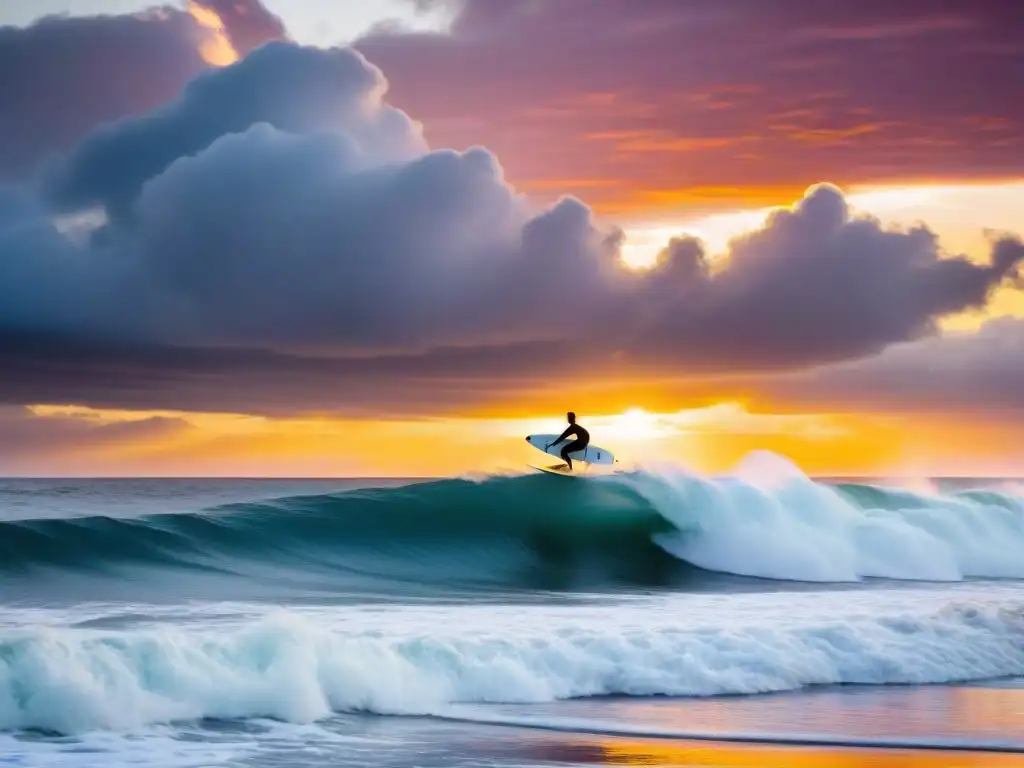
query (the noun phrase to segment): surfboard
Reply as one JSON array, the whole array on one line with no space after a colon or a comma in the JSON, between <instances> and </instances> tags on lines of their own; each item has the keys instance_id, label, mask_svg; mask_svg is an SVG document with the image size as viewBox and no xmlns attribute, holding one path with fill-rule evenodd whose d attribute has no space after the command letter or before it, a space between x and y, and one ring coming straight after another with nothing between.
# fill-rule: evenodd
<instances>
[{"instance_id":1,"label":"surfboard","mask_svg":"<svg viewBox=\"0 0 1024 768\"><path fill-rule=\"evenodd\" d=\"M575 471L570 471L564 464L551 466L529 465L533 468L549 474L567 477L582 476L581 474Z\"/></svg>"},{"instance_id":2,"label":"surfboard","mask_svg":"<svg viewBox=\"0 0 1024 768\"><path fill-rule=\"evenodd\" d=\"M590 444L584 450L574 452L569 455L573 462L586 462L591 464L610 465L616 463L613 454L604 448ZM575 438L569 438L561 443L554 444L549 448L544 447L557 439L559 434L538 434L526 436L526 441L539 450L560 459L560 451L567 441Z\"/></svg>"}]
</instances>

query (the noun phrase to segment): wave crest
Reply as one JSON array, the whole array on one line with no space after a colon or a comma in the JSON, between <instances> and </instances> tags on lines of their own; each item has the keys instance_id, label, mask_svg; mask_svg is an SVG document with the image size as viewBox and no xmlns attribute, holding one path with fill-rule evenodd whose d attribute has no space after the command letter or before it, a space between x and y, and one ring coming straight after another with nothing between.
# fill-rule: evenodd
<instances>
[{"instance_id":1,"label":"wave crest","mask_svg":"<svg viewBox=\"0 0 1024 768\"><path fill-rule=\"evenodd\" d=\"M269 567L330 579L350 590L388 589L586 589L610 586L682 586L708 571L769 579L847 583L870 577L951 582L968 577L1024 578L1024 504L1019 497L992 491L924 494L857 484L830 485L813 481L789 466L775 471L763 462L731 476L710 479L672 468L651 469L576 480L533 475L416 483L398 488L381 488L232 505L194 513L122 519L98 517L0 522L0 568L10 575L50 568L110 572L126 566L187 568L248 575Z\"/></svg>"},{"instance_id":2,"label":"wave crest","mask_svg":"<svg viewBox=\"0 0 1024 768\"><path fill-rule=\"evenodd\" d=\"M356 632L324 628L293 614L283 614L236 628L199 631L163 629L96 632L79 629L40 629L0 638L0 730L37 729L68 733L204 718L270 717L291 722L311 722L337 711L368 711L386 714L443 714L449 704L480 702L541 702L607 694L697 696L791 690L818 684L918 684L974 680L1024 674L1024 615L1019 604L955 603L934 614L853 615L836 620L796 624L773 621L715 629L670 625L654 628L581 627L572 629L519 627L491 633L440 626L426 634Z\"/></svg>"}]
</instances>

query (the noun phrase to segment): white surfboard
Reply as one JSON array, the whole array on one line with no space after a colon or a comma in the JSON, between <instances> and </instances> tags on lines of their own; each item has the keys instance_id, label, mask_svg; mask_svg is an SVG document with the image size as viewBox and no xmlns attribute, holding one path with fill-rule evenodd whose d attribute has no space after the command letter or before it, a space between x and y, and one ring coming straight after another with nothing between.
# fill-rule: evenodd
<instances>
[{"instance_id":1,"label":"white surfboard","mask_svg":"<svg viewBox=\"0 0 1024 768\"><path fill-rule=\"evenodd\" d=\"M574 452L569 455L573 462L584 462L592 464L611 465L615 463L614 455L605 449L590 443L584 450ZM537 434L526 436L526 441L539 450L559 459L561 450L567 442L574 440L573 436L560 443L552 444L558 438L558 434ZM549 448L545 447L551 444Z\"/></svg>"}]
</instances>

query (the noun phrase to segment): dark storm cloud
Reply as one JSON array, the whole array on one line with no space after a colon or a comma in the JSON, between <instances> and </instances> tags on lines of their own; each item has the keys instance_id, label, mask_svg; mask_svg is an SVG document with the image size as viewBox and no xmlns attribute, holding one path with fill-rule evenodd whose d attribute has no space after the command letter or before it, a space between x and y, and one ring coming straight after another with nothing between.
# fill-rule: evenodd
<instances>
[{"instance_id":1,"label":"dark storm cloud","mask_svg":"<svg viewBox=\"0 0 1024 768\"><path fill-rule=\"evenodd\" d=\"M581 352L552 342L483 348L433 350L430 354L333 358L305 356L261 349L176 347L165 345L100 341L64 334L10 330L0 334L0 403L72 403L97 408L231 412L245 411L282 416L298 412L355 415L404 415L458 412L470 404L506 401L509 395L530 385L537 365L550 368L587 362Z\"/></svg>"},{"instance_id":2,"label":"dark storm cloud","mask_svg":"<svg viewBox=\"0 0 1024 768\"><path fill-rule=\"evenodd\" d=\"M796 403L817 406L839 404L871 411L975 411L993 413L1024 411L1024 319L1000 318L989 321L977 332L951 334L893 346L875 357L828 366L810 372L788 375L768 385L769 391Z\"/></svg>"},{"instance_id":3,"label":"dark storm cloud","mask_svg":"<svg viewBox=\"0 0 1024 768\"><path fill-rule=\"evenodd\" d=\"M209 34L179 7L167 6L132 15L81 17L46 17L26 28L0 26L0 179L27 175L51 151L70 148L76 141L98 125L148 111L174 98L186 82L207 68L198 50ZM255 0L209 1L201 3L222 13L226 33L241 54L266 41L284 36L279 23Z\"/></svg>"},{"instance_id":4,"label":"dark storm cloud","mask_svg":"<svg viewBox=\"0 0 1024 768\"><path fill-rule=\"evenodd\" d=\"M465 0L449 34L377 32L355 43L393 82L393 102L425 121L431 142L451 147L483 142L501 157L517 182L584 195L604 209L649 214L652 206L727 205L776 189L772 197L823 178L845 184L945 178L1018 177L1024 170L1024 103L1017 96L1023 87L1024 17L1018 3L1002 1L888 0L821 2L817 0L553 0L549 2Z\"/></svg>"},{"instance_id":5,"label":"dark storm cloud","mask_svg":"<svg viewBox=\"0 0 1024 768\"><path fill-rule=\"evenodd\" d=\"M1013 238L998 241L988 265L944 257L929 230L886 231L874 219L852 218L840 190L824 184L734 244L725 265L710 265L700 243L685 238L671 242L652 272L632 273L617 260L621 233L598 229L586 204L571 198L537 212L507 186L496 158L486 149L426 151L416 123L384 102L385 83L377 69L353 52L270 44L237 65L204 74L167 107L99 129L50 167L50 191L66 210L115 203L117 213L91 241L63 237L40 204L8 189L0 200L0 401L72 403L109 407L285 411L444 410L484 402L515 387L568 376L712 375L773 370L856 357L933 333L938 317L985 304L992 289L1017 275L1024 250Z\"/></svg>"}]
</instances>

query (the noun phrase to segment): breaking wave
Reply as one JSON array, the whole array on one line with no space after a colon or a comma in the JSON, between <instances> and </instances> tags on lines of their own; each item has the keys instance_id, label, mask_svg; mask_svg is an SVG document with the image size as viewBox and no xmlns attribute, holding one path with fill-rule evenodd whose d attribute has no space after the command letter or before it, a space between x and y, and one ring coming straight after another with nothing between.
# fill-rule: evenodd
<instances>
[{"instance_id":1,"label":"breaking wave","mask_svg":"<svg viewBox=\"0 0 1024 768\"><path fill-rule=\"evenodd\" d=\"M669 467L578 479L537 475L492 477L481 480L454 479L226 506L192 513L155 515L132 518L90 517L0 522L0 575L16 578L46 569L114 573L126 567L172 568L250 576L263 569L318 576L350 590L587 589L602 586L684 586L714 572L766 579L815 582L852 582L871 577L906 580L955 581L971 577L1024 579L1024 503L1019 496L991 491L917 493L868 485L817 483L795 471L741 471L729 477L702 477Z\"/></svg>"},{"instance_id":2,"label":"breaking wave","mask_svg":"<svg viewBox=\"0 0 1024 768\"><path fill-rule=\"evenodd\" d=\"M821 683L888 684L935 683L1024 675L1024 615L1018 603L999 604L952 603L932 613L852 614L827 621L781 622L768 615L726 628L690 627L678 623L646 628L607 625L569 628L524 626L489 632L440 625L425 634L355 631L309 623L297 614L278 614L235 627L195 630L163 628L102 631L73 628L23 629L0 636L0 731L30 729L69 733L209 718L269 717L301 724L341 711L389 714L445 714L449 705L485 702L542 702L607 694L701 696L792 690Z\"/></svg>"}]
</instances>

